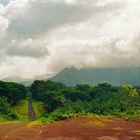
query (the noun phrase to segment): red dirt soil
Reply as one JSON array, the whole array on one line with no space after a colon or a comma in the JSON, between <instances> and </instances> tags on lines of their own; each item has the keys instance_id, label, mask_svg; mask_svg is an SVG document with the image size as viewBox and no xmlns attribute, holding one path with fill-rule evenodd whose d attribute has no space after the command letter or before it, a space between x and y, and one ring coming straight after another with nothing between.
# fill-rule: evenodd
<instances>
[{"instance_id":1,"label":"red dirt soil","mask_svg":"<svg viewBox=\"0 0 140 140\"><path fill-rule=\"evenodd\" d=\"M122 119L118 118L95 117L94 118L84 117L73 117L73 118L63 121L57 122L55 123L36 126L29 128L26 127L26 124L16 123L18 124L10 124L0 125L0 140L140 140L140 123L138 122L134 122L126 121Z\"/></svg>"}]
</instances>

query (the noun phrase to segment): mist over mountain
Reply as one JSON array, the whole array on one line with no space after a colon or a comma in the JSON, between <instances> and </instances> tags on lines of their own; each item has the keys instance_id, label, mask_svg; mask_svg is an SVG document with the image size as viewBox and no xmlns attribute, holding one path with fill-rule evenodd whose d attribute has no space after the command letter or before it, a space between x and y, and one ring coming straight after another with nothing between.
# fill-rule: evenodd
<instances>
[{"instance_id":1,"label":"mist over mountain","mask_svg":"<svg viewBox=\"0 0 140 140\"><path fill-rule=\"evenodd\" d=\"M131 84L136 85L140 85L140 69L139 67L137 68L101 68L103 69L99 68L82 69L78 70L73 68L69 68L65 69L59 73L54 76L55 77L50 78L50 80L61 82L69 86L72 86L78 84L84 84L97 85L95 84L106 82L114 85Z\"/></svg>"}]
</instances>

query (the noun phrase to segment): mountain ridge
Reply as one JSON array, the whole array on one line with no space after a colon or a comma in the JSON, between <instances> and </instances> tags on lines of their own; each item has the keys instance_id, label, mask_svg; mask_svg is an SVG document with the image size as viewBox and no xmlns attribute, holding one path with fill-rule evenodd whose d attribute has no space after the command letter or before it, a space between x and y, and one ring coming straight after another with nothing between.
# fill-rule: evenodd
<instances>
[{"instance_id":1,"label":"mountain ridge","mask_svg":"<svg viewBox=\"0 0 140 140\"><path fill-rule=\"evenodd\" d=\"M80 69L80 70L73 68L67 68L63 70L62 71L51 78L49 80L55 81L57 82L61 82L69 86L73 86L77 84L83 84L96 85L96 84L105 82L108 83L115 85L130 84L136 85L140 85L140 67L135 67L137 68L98 68Z\"/></svg>"}]
</instances>

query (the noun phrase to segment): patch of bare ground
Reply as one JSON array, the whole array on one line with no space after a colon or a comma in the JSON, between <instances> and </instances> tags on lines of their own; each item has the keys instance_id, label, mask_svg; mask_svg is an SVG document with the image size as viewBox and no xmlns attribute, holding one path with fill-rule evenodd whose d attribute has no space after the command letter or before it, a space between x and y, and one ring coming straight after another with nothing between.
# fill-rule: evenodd
<instances>
[{"instance_id":1,"label":"patch of bare ground","mask_svg":"<svg viewBox=\"0 0 140 140\"><path fill-rule=\"evenodd\" d=\"M46 125L42 125L36 126L29 128L26 127L26 124L14 124L0 125L0 140L140 140L140 123L138 122L131 122L123 120L123 119L118 118L98 117L100 116L92 117L84 117L78 116L67 120L54 123Z\"/></svg>"}]
</instances>

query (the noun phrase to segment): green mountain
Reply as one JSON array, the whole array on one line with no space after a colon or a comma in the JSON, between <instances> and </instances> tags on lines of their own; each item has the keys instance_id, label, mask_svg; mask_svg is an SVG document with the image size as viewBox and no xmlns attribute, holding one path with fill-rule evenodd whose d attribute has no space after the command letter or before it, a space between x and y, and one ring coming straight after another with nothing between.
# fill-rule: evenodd
<instances>
[{"instance_id":1,"label":"green mountain","mask_svg":"<svg viewBox=\"0 0 140 140\"><path fill-rule=\"evenodd\" d=\"M81 69L79 70L73 68L69 68L65 69L53 77L49 79L53 81L61 82L69 86L73 86L77 84L84 84L97 85L95 84L106 82L114 85L131 84L136 85L140 85L140 69L139 67L137 68L101 68L103 69L99 68Z\"/></svg>"}]
</instances>

